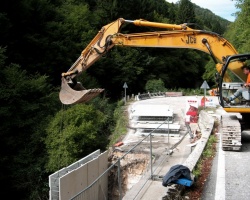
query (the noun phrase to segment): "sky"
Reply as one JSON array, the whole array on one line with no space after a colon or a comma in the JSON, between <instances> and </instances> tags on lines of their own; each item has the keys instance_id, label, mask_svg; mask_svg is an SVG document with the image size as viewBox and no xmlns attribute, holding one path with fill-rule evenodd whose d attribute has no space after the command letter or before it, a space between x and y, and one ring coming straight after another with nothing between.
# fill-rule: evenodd
<instances>
[{"instance_id":1,"label":"sky","mask_svg":"<svg viewBox=\"0 0 250 200\"><path fill-rule=\"evenodd\" d=\"M229 0L191 0L191 2L201 7L202 8L208 9L214 13L214 14L219 16L232 22L235 20L235 17L231 15L236 12L235 1ZM175 3L180 0L166 0L166 1Z\"/></svg>"}]
</instances>

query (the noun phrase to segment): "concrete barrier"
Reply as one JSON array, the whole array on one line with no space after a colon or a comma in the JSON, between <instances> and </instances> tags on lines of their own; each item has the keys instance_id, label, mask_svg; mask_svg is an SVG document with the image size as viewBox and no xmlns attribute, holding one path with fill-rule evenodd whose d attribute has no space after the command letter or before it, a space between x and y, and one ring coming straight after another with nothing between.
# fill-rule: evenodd
<instances>
[{"instance_id":1,"label":"concrete barrier","mask_svg":"<svg viewBox=\"0 0 250 200\"><path fill-rule=\"evenodd\" d=\"M202 110L199 115L199 120L198 125L201 132L201 137L198 141L196 146L192 152L183 164L185 166L189 168L191 172L195 169L194 168L199 160L210 136L214 126L214 118L206 112L207 111ZM161 200L165 200L182 199L180 198L183 193L185 189L185 186L181 185L174 184L172 185L167 187L166 195Z\"/></svg>"}]
</instances>

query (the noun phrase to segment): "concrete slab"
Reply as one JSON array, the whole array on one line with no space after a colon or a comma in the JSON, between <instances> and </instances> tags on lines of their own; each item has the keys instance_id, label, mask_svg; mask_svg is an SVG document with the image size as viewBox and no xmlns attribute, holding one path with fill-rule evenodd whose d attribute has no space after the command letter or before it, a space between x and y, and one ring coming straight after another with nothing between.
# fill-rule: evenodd
<instances>
[{"instance_id":1,"label":"concrete slab","mask_svg":"<svg viewBox=\"0 0 250 200\"><path fill-rule=\"evenodd\" d=\"M153 176L160 177L164 176L169 170L173 165L180 164L184 164L187 159L191 153L193 147L189 146L190 142L190 138L189 134L186 134L185 119L184 110L185 112L186 101L187 97L184 96L180 97L170 97L153 99L149 99L133 103L133 107L140 105L143 107L143 105L156 104L160 106L168 105L172 109L174 114L180 125L180 137L169 137L153 136L153 153L159 156L153 165ZM147 174L128 191L123 198L124 200L129 199L150 199L154 200L161 199L166 195L167 189L166 187L162 186L162 180L151 180L150 175L151 174ZM141 137L135 134L135 131L131 131L122 142L127 145L134 143L142 138L142 135ZM182 141L173 151L169 151L172 145L178 142L185 134L185 136ZM217 97L211 97L211 103L218 104ZM197 126L193 125L191 130L195 131L197 128ZM196 98L200 99L203 97L198 97Z\"/></svg>"},{"instance_id":2,"label":"concrete slab","mask_svg":"<svg viewBox=\"0 0 250 200\"><path fill-rule=\"evenodd\" d=\"M172 117L173 115L173 111L170 107L170 106L166 104L162 105L152 104L145 104L141 105L139 104L135 104L137 105L133 105L130 110L132 118L138 116L158 116L156 117L163 116L167 116Z\"/></svg>"}]
</instances>

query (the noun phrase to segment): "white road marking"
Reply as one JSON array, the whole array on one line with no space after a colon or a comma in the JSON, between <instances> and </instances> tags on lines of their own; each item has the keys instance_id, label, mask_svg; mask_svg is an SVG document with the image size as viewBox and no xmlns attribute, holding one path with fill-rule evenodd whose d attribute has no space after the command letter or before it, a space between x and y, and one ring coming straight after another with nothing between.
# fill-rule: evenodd
<instances>
[{"instance_id":1,"label":"white road marking","mask_svg":"<svg viewBox=\"0 0 250 200\"><path fill-rule=\"evenodd\" d=\"M218 158L217 175L216 183L215 194L215 200L225 200L225 153L222 149L222 133L220 133L220 137L219 150Z\"/></svg>"}]
</instances>

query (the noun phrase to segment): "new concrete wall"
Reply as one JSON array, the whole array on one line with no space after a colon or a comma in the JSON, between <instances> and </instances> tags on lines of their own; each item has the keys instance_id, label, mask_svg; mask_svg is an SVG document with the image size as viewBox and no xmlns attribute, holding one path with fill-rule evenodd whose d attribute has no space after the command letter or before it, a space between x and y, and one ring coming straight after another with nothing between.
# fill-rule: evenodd
<instances>
[{"instance_id":1,"label":"new concrete wall","mask_svg":"<svg viewBox=\"0 0 250 200\"><path fill-rule=\"evenodd\" d=\"M50 183L49 182L50 188L50 200L67 200L71 199L81 192L80 199L89 199L98 200L107 199L108 191L108 177L106 173L102 176L100 180L93 184L94 181L107 170L108 166L108 153L107 151L101 154L99 149L88 156L73 164L65 168L60 170L49 177ZM86 187L90 188L85 192L81 193Z\"/></svg>"}]
</instances>

